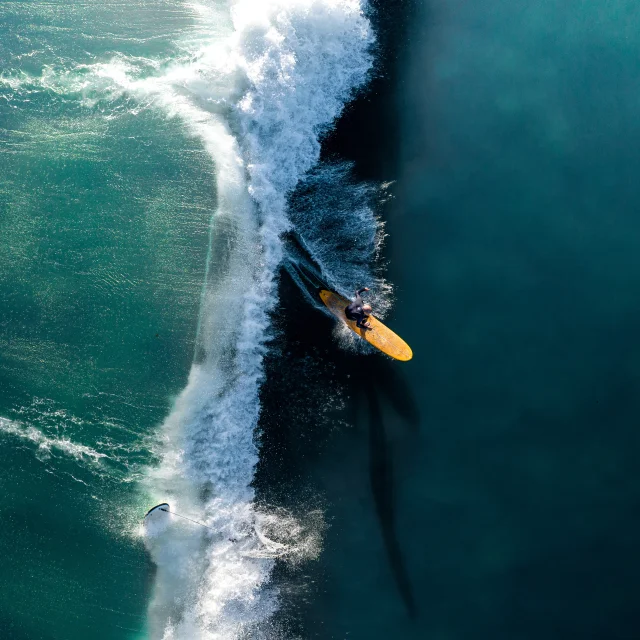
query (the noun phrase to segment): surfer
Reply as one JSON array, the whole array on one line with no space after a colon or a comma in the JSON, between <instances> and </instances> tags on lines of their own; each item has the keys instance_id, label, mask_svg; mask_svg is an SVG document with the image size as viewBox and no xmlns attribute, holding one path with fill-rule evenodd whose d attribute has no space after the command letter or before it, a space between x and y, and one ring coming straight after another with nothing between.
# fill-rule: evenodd
<instances>
[{"instance_id":1,"label":"surfer","mask_svg":"<svg viewBox=\"0 0 640 640\"><path fill-rule=\"evenodd\" d=\"M356 291L354 301L349 304L345 309L345 315L349 320L356 321L357 327L368 329L370 328L370 323L367 319L370 314L371 314L372 308L369 304L365 304L361 296L362 292L368 292L369 288L365 287Z\"/></svg>"}]
</instances>

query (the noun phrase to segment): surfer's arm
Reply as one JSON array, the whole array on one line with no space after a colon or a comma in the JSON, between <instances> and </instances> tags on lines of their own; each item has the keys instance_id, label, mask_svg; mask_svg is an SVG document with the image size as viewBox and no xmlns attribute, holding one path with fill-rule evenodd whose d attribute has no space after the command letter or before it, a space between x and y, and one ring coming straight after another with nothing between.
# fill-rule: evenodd
<instances>
[{"instance_id":1,"label":"surfer's arm","mask_svg":"<svg viewBox=\"0 0 640 640\"><path fill-rule=\"evenodd\" d=\"M353 304L358 306L359 307L363 307L361 306L365 303L362 299L361 294L364 292L369 291L369 289L365 287L358 290L355 293L355 299Z\"/></svg>"}]
</instances>

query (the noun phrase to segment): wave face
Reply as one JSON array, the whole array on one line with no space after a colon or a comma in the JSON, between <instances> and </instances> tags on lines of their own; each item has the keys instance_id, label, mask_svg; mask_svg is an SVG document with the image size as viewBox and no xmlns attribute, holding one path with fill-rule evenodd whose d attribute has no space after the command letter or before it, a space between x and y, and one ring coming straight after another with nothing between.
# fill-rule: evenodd
<instances>
[{"instance_id":1,"label":"wave face","mask_svg":"<svg viewBox=\"0 0 640 640\"><path fill-rule=\"evenodd\" d=\"M211 42L202 37L189 59L145 80L132 79L129 67L120 60L93 71L117 82L128 91L145 94L183 120L193 135L201 137L216 166L217 209L213 221L207 280L203 293L196 359L188 383L163 426L164 448L160 464L149 473L148 489L160 501L168 501L177 513L196 514L208 528L181 521L146 538L158 570L149 619L149 634L153 638L190 640L274 636L269 620L277 608L277 593L268 586L274 558L264 553L265 536L255 531L277 531L280 544L295 545L300 529L292 519L262 512L254 504L253 476L259 449L254 435L260 411L258 395L272 311L276 302L276 278L283 256L282 234L290 227L286 200L299 181L318 162L321 136L331 126L356 87L365 81L371 65L372 32L358 0L243 0L232 5L230 33ZM220 18L215 7L195 7L203 24Z\"/></svg>"},{"instance_id":2,"label":"wave face","mask_svg":"<svg viewBox=\"0 0 640 640\"><path fill-rule=\"evenodd\" d=\"M353 163L332 161L322 163L309 171L292 196L289 216L293 224L298 242L306 252L296 251L295 247L288 247L287 262L317 274L328 287L349 296L356 287L367 285L373 290L367 297L375 306L376 316L384 317L392 303L392 287L384 278L384 265L379 258L385 237L383 221L376 215L376 210L391 197L388 192L390 182L379 185L358 181L353 177ZM311 301L319 308L325 309L314 291ZM295 280L297 271L288 268ZM354 335L348 328L347 334Z\"/></svg>"}]
</instances>

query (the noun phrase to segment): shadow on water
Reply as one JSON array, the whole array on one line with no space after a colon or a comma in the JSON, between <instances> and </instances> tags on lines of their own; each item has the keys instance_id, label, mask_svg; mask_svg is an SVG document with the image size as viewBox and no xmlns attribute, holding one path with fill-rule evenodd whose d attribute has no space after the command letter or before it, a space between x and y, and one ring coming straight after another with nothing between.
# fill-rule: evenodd
<instances>
[{"instance_id":1,"label":"shadow on water","mask_svg":"<svg viewBox=\"0 0 640 640\"><path fill-rule=\"evenodd\" d=\"M320 464L328 443L349 424L366 431L368 451L368 473L374 506L393 579L410 618L415 618L418 612L407 567L395 527L397 490L394 479L393 449L390 434L417 434L420 422L418 406L399 364L379 354L358 355L339 348L330 335L336 320L320 310L314 312L308 305L309 295L317 296L314 286L308 281L308 292L300 286L301 282L286 268L280 282L281 300L286 301L278 314L277 333L267 360L268 373L262 391L261 444L262 450L255 483L260 499L268 503L278 503L294 510L313 501L314 489L306 471L317 460ZM296 580L294 573L283 566L276 571L276 580L281 579L291 589ZM344 403L336 402L336 388L346 391ZM355 373L366 372L363 377Z\"/></svg>"},{"instance_id":2,"label":"shadow on water","mask_svg":"<svg viewBox=\"0 0 640 640\"><path fill-rule=\"evenodd\" d=\"M343 360L339 367L341 371L366 371L366 376L350 375L351 401L348 405L349 422L354 425L360 424L362 416L368 415L369 473L370 485L383 540L391 569L399 592L410 618L416 618L417 610L409 576L395 528L395 517L396 511L393 466L393 451L386 432L383 406L388 406L404 425L416 434L420 423L420 414L418 405L403 374L396 363L379 354L356 356L345 353L335 353L334 359ZM308 270L303 262L299 262L293 269L286 270L305 295L319 301L317 285L322 286L318 274Z\"/></svg>"},{"instance_id":3,"label":"shadow on water","mask_svg":"<svg viewBox=\"0 0 640 640\"><path fill-rule=\"evenodd\" d=\"M369 0L368 5L368 14L373 26L376 37L376 45L374 51L374 67L366 90L357 95L355 100L348 104L333 130L323 142L322 159L336 158L355 160L357 177L367 180L387 180L396 178L400 155L400 109L398 109L396 89L404 81L403 72L406 65L405 58L408 52L408 37L418 11L424 11L425 0Z\"/></svg>"},{"instance_id":4,"label":"shadow on water","mask_svg":"<svg viewBox=\"0 0 640 640\"><path fill-rule=\"evenodd\" d=\"M376 388L370 385L365 385L365 393L368 401L369 413L369 466L371 487L383 538L391 569L399 591L410 617L415 618L417 614L417 610L411 584L395 529L395 496L393 474L392 452L386 437L382 411L378 398L378 392L381 385Z\"/></svg>"},{"instance_id":5,"label":"shadow on water","mask_svg":"<svg viewBox=\"0 0 640 640\"><path fill-rule=\"evenodd\" d=\"M261 454L254 483L260 500L288 507L295 513L309 508L310 503L324 509L313 470L317 466L328 466L323 456L336 433L368 421L369 481L382 538L395 584L410 618L417 617L418 609L395 527L396 509L392 439L397 423L414 435L421 424L418 405L398 364L380 355L356 355L339 348L331 334L336 322L326 311L317 296L319 271L294 234L289 234L286 253L293 260L285 265L279 285L280 305L274 318L274 339L265 360L266 376L260 393L262 409L260 424ZM370 0L370 15L377 38L375 67L370 84L346 108L334 128L323 141L321 160L343 159L354 161L357 180L383 181L397 178L400 149L400 111L396 100L408 50L408 36L421 3L417 0ZM307 564L301 577L294 570L279 562L273 576L284 600L280 618L292 632L308 638L310 628L321 614L322 587L328 573L321 563L315 567ZM366 378L358 379L353 373L366 371Z\"/></svg>"},{"instance_id":6,"label":"shadow on water","mask_svg":"<svg viewBox=\"0 0 640 640\"><path fill-rule=\"evenodd\" d=\"M383 357L375 357L366 365L373 379L382 383L376 384L376 391L386 399L405 424L413 431L417 431L420 423L420 411L417 403L403 372L398 368L402 366Z\"/></svg>"}]
</instances>

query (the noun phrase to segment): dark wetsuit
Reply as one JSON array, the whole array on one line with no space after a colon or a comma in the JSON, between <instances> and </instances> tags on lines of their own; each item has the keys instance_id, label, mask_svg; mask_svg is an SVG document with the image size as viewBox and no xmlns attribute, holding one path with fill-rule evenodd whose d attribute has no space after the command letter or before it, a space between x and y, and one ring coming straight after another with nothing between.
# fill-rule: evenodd
<instances>
[{"instance_id":1,"label":"dark wetsuit","mask_svg":"<svg viewBox=\"0 0 640 640\"><path fill-rule=\"evenodd\" d=\"M367 316L364 312L363 307L364 302L360 294L367 290L366 287L356 291L356 299L345 308L345 314L348 319L356 322L358 327L362 328L366 328L364 324L367 320Z\"/></svg>"}]
</instances>

